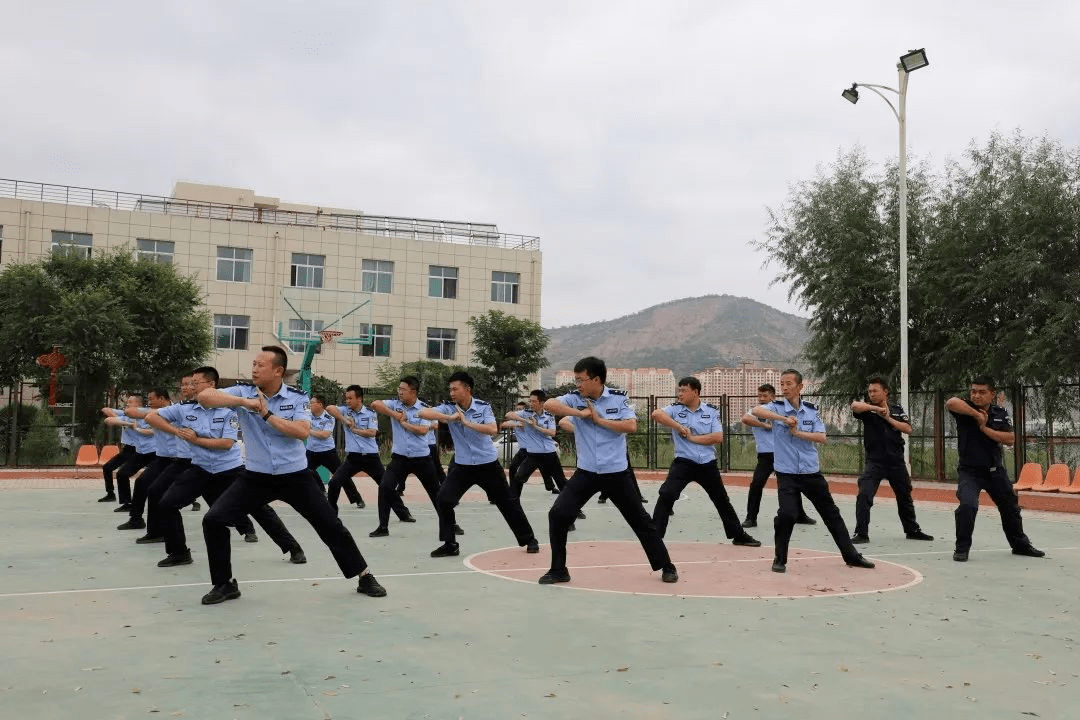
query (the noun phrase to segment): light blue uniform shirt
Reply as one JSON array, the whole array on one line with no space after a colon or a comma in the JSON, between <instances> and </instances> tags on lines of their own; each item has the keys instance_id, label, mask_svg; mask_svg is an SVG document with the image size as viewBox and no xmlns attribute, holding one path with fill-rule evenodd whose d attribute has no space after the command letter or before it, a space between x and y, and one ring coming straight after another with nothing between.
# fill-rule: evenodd
<instances>
[{"instance_id":1,"label":"light blue uniform shirt","mask_svg":"<svg viewBox=\"0 0 1080 720\"><path fill-rule=\"evenodd\" d=\"M757 453L774 453L774 431L760 427L752 426L751 429L754 437L756 450Z\"/></svg>"},{"instance_id":2,"label":"light blue uniform shirt","mask_svg":"<svg viewBox=\"0 0 1080 720\"><path fill-rule=\"evenodd\" d=\"M403 428L396 418L391 418L392 440L392 453L411 458L425 457L430 455L430 451L427 438L430 432L426 435L417 435ZM424 402L418 400L411 406L407 406L397 399L383 400L385 406L393 412L405 412L405 420L408 424L430 426L431 422L418 416L419 411L428 407Z\"/></svg>"},{"instance_id":3,"label":"light blue uniform shirt","mask_svg":"<svg viewBox=\"0 0 1080 720\"><path fill-rule=\"evenodd\" d=\"M156 443L155 438L158 433L155 432L151 435L146 435L136 432L135 446L137 454L152 454L156 452ZM152 429L144 419L135 419L138 429Z\"/></svg>"},{"instance_id":4,"label":"light blue uniform shirt","mask_svg":"<svg viewBox=\"0 0 1080 720\"><path fill-rule=\"evenodd\" d=\"M332 432L336 424L336 419L325 410L322 415L318 416L312 415L311 424L311 429L321 431L331 430L331 434L325 439L315 437L314 435L309 436L307 443L307 450L314 452L322 452L336 449L336 444L334 436Z\"/></svg>"},{"instance_id":5,"label":"light blue uniform shirt","mask_svg":"<svg viewBox=\"0 0 1080 720\"><path fill-rule=\"evenodd\" d=\"M692 435L703 435L723 431L719 409L707 403L701 402L696 410L692 411L684 404L676 403L663 408L663 412L680 424L688 427ZM715 460L715 446L696 444L685 438L674 430L670 430L675 447L675 457L685 459L698 464L708 463Z\"/></svg>"},{"instance_id":6,"label":"light blue uniform shirt","mask_svg":"<svg viewBox=\"0 0 1080 720\"><path fill-rule=\"evenodd\" d=\"M125 426L121 431L121 443L136 448L136 452L142 452L138 450L138 438L141 437L133 428ZM115 417L124 420L134 420L133 418L129 418L123 410L115 410Z\"/></svg>"},{"instance_id":7,"label":"light blue uniform shirt","mask_svg":"<svg viewBox=\"0 0 1080 720\"><path fill-rule=\"evenodd\" d=\"M787 425L780 421L772 421L774 440L774 468L776 472L788 474L810 474L819 472L820 465L817 444L810 441L792 436ZM812 403L802 400L798 411L784 398L779 398L763 406L772 412L786 416L795 416L798 422L797 429L804 432L825 432L826 428L816 408Z\"/></svg>"},{"instance_id":8,"label":"light blue uniform shirt","mask_svg":"<svg viewBox=\"0 0 1080 720\"><path fill-rule=\"evenodd\" d=\"M175 436L166 432L155 430L153 435L156 456L160 458L172 458L189 457L186 455L181 455L180 446L185 443ZM158 413L167 408L172 407L172 403L164 408L159 409Z\"/></svg>"},{"instance_id":9,"label":"light blue uniform shirt","mask_svg":"<svg viewBox=\"0 0 1080 720\"><path fill-rule=\"evenodd\" d=\"M496 461L498 457L498 449L490 436L466 427L461 422L449 422L448 426L454 442L454 462L459 465L481 465ZM495 423L493 411L488 403L474 397L469 408L463 408L465 418L471 422L486 424ZM452 415L458 413L458 407L450 403L444 403L434 408L437 412L448 415Z\"/></svg>"},{"instance_id":10,"label":"light blue uniform shirt","mask_svg":"<svg viewBox=\"0 0 1080 720\"><path fill-rule=\"evenodd\" d=\"M195 450L193 446L188 442L180 438L174 436L176 443L179 458L193 459ZM186 400L177 404L184 406L191 406L197 403L193 400ZM179 425L173 421L173 425ZM171 405L167 407L173 407Z\"/></svg>"},{"instance_id":11,"label":"light blue uniform shirt","mask_svg":"<svg viewBox=\"0 0 1080 720\"><path fill-rule=\"evenodd\" d=\"M285 436L273 428L255 412L241 408L235 408L243 433L246 454L245 467L252 472L279 475L307 470L306 446L304 440ZM276 394L267 397L267 406L270 411L284 419L310 422L311 418L308 395L283 383ZM256 398L258 393L256 386L244 384L227 388L222 391L241 398Z\"/></svg>"},{"instance_id":12,"label":"light blue uniform shirt","mask_svg":"<svg viewBox=\"0 0 1080 720\"><path fill-rule=\"evenodd\" d=\"M537 454L544 454L556 452L557 448L553 438L528 425L515 428L515 436L520 447L527 452ZM515 415L523 420L534 419L539 427L550 430L555 427L555 417L546 412L536 413L530 410L516 411Z\"/></svg>"},{"instance_id":13,"label":"light blue uniform shirt","mask_svg":"<svg viewBox=\"0 0 1080 720\"><path fill-rule=\"evenodd\" d=\"M244 464L240 448L236 441L238 437L239 423L236 411L231 408L205 408L196 402L170 405L157 411L158 415L175 426L183 428L191 428L200 438L225 439L233 440L233 444L225 450L206 448L184 441L192 450L192 464L211 474L215 474L234 469Z\"/></svg>"},{"instance_id":14,"label":"light blue uniform shirt","mask_svg":"<svg viewBox=\"0 0 1080 720\"><path fill-rule=\"evenodd\" d=\"M369 408L363 405L359 411L354 411L342 404L338 409L344 417L353 420L355 429L378 429L378 421L377 414ZM378 453L378 445L375 437L365 437L352 432L347 425L344 429L346 453Z\"/></svg>"},{"instance_id":15,"label":"light blue uniform shirt","mask_svg":"<svg viewBox=\"0 0 1080 720\"><path fill-rule=\"evenodd\" d=\"M627 455L626 434L612 431L588 420L574 417L574 424L577 455L577 467L586 471L598 473L612 473L625 471L627 467ZM636 419L636 414L624 391L614 390L605 386L600 397L593 401L594 407L605 418L610 420ZM575 409L586 409L586 399L577 391L572 391L557 399L564 404Z\"/></svg>"}]
</instances>

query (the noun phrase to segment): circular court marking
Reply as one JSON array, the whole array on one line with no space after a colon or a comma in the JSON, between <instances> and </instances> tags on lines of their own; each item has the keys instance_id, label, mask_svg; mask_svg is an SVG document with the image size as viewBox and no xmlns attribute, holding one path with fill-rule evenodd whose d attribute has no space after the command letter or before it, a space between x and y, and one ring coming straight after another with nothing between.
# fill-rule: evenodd
<instances>
[{"instance_id":1,"label":"circular court marking","mask_svg":"<svg viewBox=\"0 0 1080 720\"><path fill-rule=\"evenodd\" d=\"M680 576L676 584L662 584L659 572L652 572L637 541L585 541L568 543L567 562L572 581L553 587L606 592L671 596L743 599L800 598L863 594L905 589L921 582L923 577L917 570L895 563L873 558L877 568L871 570L847 567L838 553L790 547L786 573L772 573L773 548L769 547L751 548L725 544L669 542L667 547ZM550 547L543 545L539 554L528 555L523 548L503 548L474 554L463 560L467 567L494 577L535 584L550 566Z\"/></svg>"}]
</instances>

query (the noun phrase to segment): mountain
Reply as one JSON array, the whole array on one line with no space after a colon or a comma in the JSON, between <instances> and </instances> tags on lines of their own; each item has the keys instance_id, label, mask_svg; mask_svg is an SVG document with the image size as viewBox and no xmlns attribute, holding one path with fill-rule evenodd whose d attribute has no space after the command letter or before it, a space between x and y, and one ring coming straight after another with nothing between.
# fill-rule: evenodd
<instances>
[{"instance_id":1,"label":"mountain","mask_svg":"<svg viewBox=\"0 0 1080 720\"><path fill-rule=\"evenodd\" d=\"M796 364L796 358L807 339L806 319L786 313L751 299L726 295L710 295L671 301L613 320L544 330L552 341L546 353L550 365L541 373L544 386L552 386L556 371L571 369L577 360L590 354L604 359L608 367L636 368L641 367L671 368L677 378L716 365L733 366L744 360L754 364L782 367Z\"/></svg>"}]
</instances>

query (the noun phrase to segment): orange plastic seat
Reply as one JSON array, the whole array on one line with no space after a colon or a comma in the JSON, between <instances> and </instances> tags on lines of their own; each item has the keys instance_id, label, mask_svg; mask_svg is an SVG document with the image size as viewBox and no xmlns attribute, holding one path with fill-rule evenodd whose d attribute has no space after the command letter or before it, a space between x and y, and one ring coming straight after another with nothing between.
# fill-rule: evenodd
<instances>
[{"instance_id":1,"label":"orange plastic seat","mask_svg":"<svg viewBox=\"0 0 1080 720\"><path fill-rule=\"evenodd\" d=\"M107 463L119 454L119 447L115 445L107 445L102 447L97 464L104 465Z\"/></svg>"},{"instance_id":2,"label":"orange plastic seat","mask_svg":"<svg viewBox=\"0 0 1080 720\"><path fill-rule=\"evenodd\" d=\"M1068 465L1064 464L1054 464L1049 467L1042 484L1032 487L1031 490L1035 492L1059 492L1061 488L1068 487L1070 478Z\"/></svg>"},{"instance_id":3,"label":"orange plastic seat","mask_svg":"<svg viewBox=\"0 0 1080 720\"><path fill-rule=\"evenodd\" d=\"M1043 481L1042 465L1038 463L1025 463L1022 468L1018 480L1014 485L1014 490L1030 490L1036 486L1041 485Z\"/></svg>"},{"instance_id":4,"label":"orange plastic seat","mask_svg":"<svg viewBox=\"0 0 1080 720\"><path fill-rule=\"evenodd\" d=\"M1078 466L1070 486L1066 488L1061 488L1059 492L1073 494L1080 494L1080 466Z\"/></svg>"},{"instance_id":5,"label":"orange plastic seat","mask_svg":"<svg viewBox=\"0 0 1080 720\"><path fill-rule=\"evenodd\" d=\"M81 468L97 466L98 462L98 452L96 446L90 444L79 446L75 460L76 472L77 477Z\"/></svg>"}]
</instances>

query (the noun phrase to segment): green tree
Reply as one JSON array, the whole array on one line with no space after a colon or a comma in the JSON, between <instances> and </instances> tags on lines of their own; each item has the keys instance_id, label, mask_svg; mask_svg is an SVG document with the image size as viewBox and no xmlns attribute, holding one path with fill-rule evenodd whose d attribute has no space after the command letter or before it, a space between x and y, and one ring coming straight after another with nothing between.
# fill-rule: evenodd
<instances>
[{"instance_id":1,"label":"green tree","mask_svg":"<svg viewBox=\"0 0 1080 720\"><path fill-rule=\"evenodd\" d=\"M473 332L474 359L479 366L487 369L492 393L489 398L496 409L497 418L501 416L521 392L523 385L531 374L538 372L549 364L544 355L550 341L539 324L533 321L512 316L497 310L490 310L486 314L472 317L468 323Z\"/></svg>"},{"instance_id":2,"label":"green tree","mask_svg":"<svg viewBox=\"0 0 1080 720\"><path fill-rule=\"evenodd\" d=\"M451 374L460 370L470 371L474 376L474 381L479 380L469 368L456 365L449 365L436 361L418 360L400 363L385 362L376 369L376 377L380 386L387 394L394 396L401 378L409 375L416 376L420 382L418 396L429 403L435 404L448 400L448 379ZM479 397L483 387L478 381L474 389Z\"/></svg>"},{"instance_id":3,"label":"green tree","mask_svg":"<svg viewBox=\"0 0 1080 720\"><path fill-rule=\"evenodd\" d=\"M41 385L47 376L35 363L36 358L56 344L68 359L67 369L75 380L75 402L78 413L78 436L85 440L93 438L101 417L98 412L110 387L142 388L155 384L170 384L186 369L205 361L212 349L210 319L202 300L202 291L195 279L179 275L173 266L135 259L130 249L119 249L87 258L71 253L56 253L38 262L9 264L0 274L0 342L6 351L0 357L0 382L11 384L22 378L36 378Z\"/></svg>"},{"instance_id":4,"label":"green tree","mask_svg":"<svg viewBox=\"0 0 1080 720\"><path fill-rule=\"evenodd\" d=\"M340 383L332 379L319 375L312 375L312 395L319 395L324 396L328 404L339 404L343 402L344 394L344 386Z\"/></svg>"}]
</instances>

